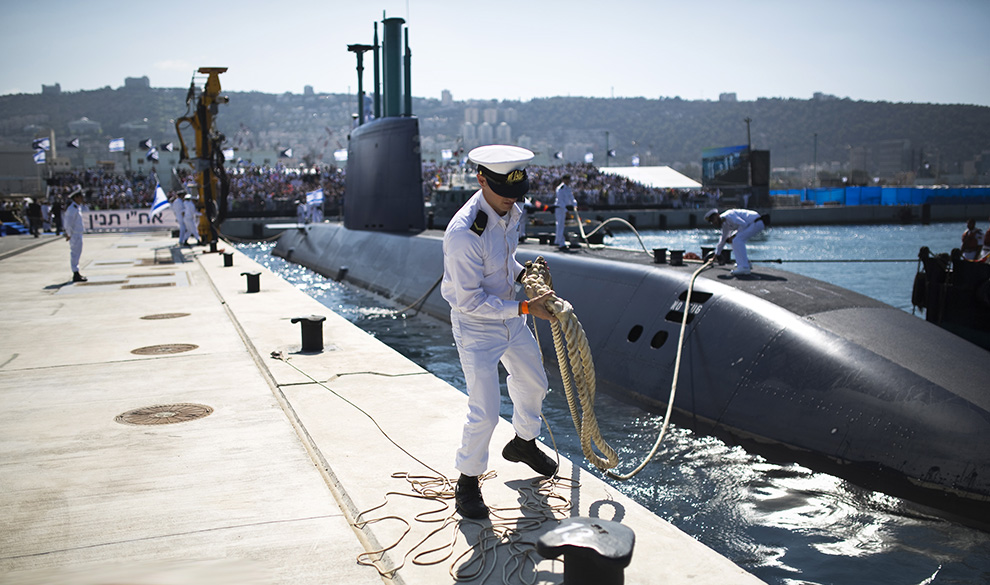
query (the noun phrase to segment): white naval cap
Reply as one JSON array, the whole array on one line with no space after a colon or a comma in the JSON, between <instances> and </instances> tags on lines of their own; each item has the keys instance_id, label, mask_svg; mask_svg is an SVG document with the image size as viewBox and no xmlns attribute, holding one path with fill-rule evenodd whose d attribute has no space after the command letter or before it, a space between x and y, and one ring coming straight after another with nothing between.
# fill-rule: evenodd
<instances>
[{"instance_id":1,"label":"white naval cap","mask_svg":"<svg viewBox=\"0 0 990 585\"><path fill-rule=\"evenodd\" d=\"M469 160L474 163L483 166L497 174L506 175L514 170L522 170L535 156L533 152L525 148L509 145L489 145L477 147L471 150L468 155Z\"/></svg>"},{"instance_id":2,"label":"white naval cap","mask_svg":"<svg viewBox=\"0 0 990 585\"><path fill-rule=\"evenodd\" d=\"M704 220L708 220L713 216L718 214L718 210L713 208L714 209L710 209L704 216Z\"/></svg>"},{"instance_id":3,"label":"white naval cap","mask_svg":"<svg viewBox=\"0 0 990 585\"><path fill-rule=\"evenodd\" d=\"M488 145L475 148L469 152L468 157L470 161L478 165L479 171L486 179L491 189L500 196L521 200L529 189L529 184L525 169L526 165L535 157L533 152L525 148L508 145Z\"/></svg>"}]
</instances>

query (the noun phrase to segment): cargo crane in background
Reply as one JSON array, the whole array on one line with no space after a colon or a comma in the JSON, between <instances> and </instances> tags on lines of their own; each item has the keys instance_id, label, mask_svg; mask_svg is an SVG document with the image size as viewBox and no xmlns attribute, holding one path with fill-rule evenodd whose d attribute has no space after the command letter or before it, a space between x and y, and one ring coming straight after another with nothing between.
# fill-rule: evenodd
<instances>
[{"instance_id":1,"label":"cargo crane in background","mask_svg":"<svg viewBox=\"0 0 990 585\"><path fill-rule=\"evenodd\" d=\"M186 97L187 114L175 120L175 126L181 146L180 163L188 161L195 174L195 185L185 185L186 190L195 196L196 208L200 213L199 236L201 242L210 242L211 248L215 249L219 228L226 216L229 180L224 167L224 157L222 145L226 137L215 128L215 118L219 105L229 103L229 97L220 94L221 88L219 75L227 71L227 67L200 67L197 72L208 76L203 89L198 96L194 77ZM187 122L195 132L195 157L191 159L180 127ZM195 99L196 104L194 113L191 105Z\"/></svg>"}]
</instances>

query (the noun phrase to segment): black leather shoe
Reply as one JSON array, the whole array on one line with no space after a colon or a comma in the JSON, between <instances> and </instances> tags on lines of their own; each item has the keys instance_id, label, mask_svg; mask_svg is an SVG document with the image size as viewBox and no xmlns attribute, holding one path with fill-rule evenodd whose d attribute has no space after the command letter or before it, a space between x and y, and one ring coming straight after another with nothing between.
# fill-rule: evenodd
<instances>
[{"instance_id":1,"label":"black leather shoe","mask_svg":"<svg viewBox=\"0 0 990 585\"><path fill-rule=\"evenodd\" d=\"M87 282L88 280L86 277L82 276L79 272L75 272L73 275L73 282Z\"/></svg>"},{"instance_id":2,"label":"black leather shoe","mask_svg":"<svg viewBox=\"0 0 990 585\"><path fill-rule=\"evenodd\" d=\"M544 476L551 477L556 474L558 467L556 461L548 456L539 449L534 440L525 441L517 436L504 447L502 454L505 459L512 462L522 462L526 464L530 467L537 473Z\"/></svg>"},{"instance_id":3,"label":"black leather shoe","mask_svg":"<svg viewBox=\"0 0 990 585\"><path fill-rule=\"evenodd\" d=\"M466 476L462 474L459 479L455 487L455 509L462 517L472 519L485 519L489 517L489 511L483 500L477 477Z\"/></svg>"}]
</instances>

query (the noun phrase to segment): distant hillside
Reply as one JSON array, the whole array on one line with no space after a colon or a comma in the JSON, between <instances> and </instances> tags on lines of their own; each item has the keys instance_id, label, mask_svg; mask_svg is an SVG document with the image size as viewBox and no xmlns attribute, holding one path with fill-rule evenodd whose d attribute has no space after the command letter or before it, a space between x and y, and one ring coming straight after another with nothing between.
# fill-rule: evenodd
<instances>
[{"instance_id":1,"label":"distant hillside","mask_svg":"<svg viewBox=\"0 0 990 585\"><path fill-rule=\"evenodd\" d=\"M926 163L943 175L960 175L971 168L986 181L990 165L990 107L852 101L827 97L819 100L761 99L749 102L630 98L616 99L560 97L519 102L455 102L446 106L433 99L414 99L414 112L420 119L424 143L439 148L457 148L466 108L497 110L500 121L509 123L513 142L524 135L534 150L594 152L596 163L603 164L606 145L616 153L612 166L627 165L635 154L646 164L699 165L703 148L746 144L748 117L752 147L770 150L773 167L796 167L818 163L821 170L834 163L848 171L861 167L864 172L920 172ZM0 145L7 148L28 146L31 139L54 128L58 137L70 137L69 123L84 117L99 123L102 137L125 136L135 140L175 141L174 120L185 113L185 89L103 89L53 95L25 94L0 96ZM346 146L346 137L355 108L355 97L338 94L299 95L228 92L230 103L221 107L218 121L230 144L241 149L272 149L292 146L296 154L331 162L333 151ZM904 144L899 161L881 160L884 143ZM436 157L435 153L424 152L424 158Z\"/></svg>"}]
</instances>

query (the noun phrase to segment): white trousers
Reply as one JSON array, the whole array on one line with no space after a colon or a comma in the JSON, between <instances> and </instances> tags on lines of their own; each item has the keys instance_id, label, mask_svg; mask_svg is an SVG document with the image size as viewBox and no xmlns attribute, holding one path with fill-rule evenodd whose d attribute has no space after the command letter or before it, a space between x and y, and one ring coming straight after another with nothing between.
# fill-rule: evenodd
<instances>
[{"instance_id":1,"label":"white trousers","mask_svg":"<svg viewBox=\"0 0 990 585\"><path fill-rule=\"evenodd\" d=\"M554 245L559 247L568 245L565 238L565 226L567 210L562 206L557 206L555 210L556 231Z\"/></svg>"},{"instance_id":2,"label":"white trousers","mask_svg":"<svg viewBox=\"0 0 990 585\"><path fill-rule=\"evenodd\" d=\"M71 236L69 241L70 247L70 267L72 272L75 273L79 271L79 265L83 244L83 237L82 233L76 233Z\"/></svg>"},{"instance_id":3,"label":"white trousers","mask_svg":"<svg viewBox=\"0 0 990 585\"><path fill-rule=\"evenodd\" d=\"M758 220L739 230L733 238L732 243L732 247L733 253L736 259L736 266L739 268L751 269L746 248L746 242L754 235L763 230L765 226L762 220Z\"/></svg>"},{"instance_id":4,"label":"white trousers","mask_svg":"<svg viewBox=\"0 0 990 585\"><path fill-rule=\"evenodd\" d=\"M538 345L523 316L504 320L475 319L452 310L451 317L452 330L466 381L468 396L468 414L463 429L461 445L456 454L454 467L467 476L481 476L488 468L489 444L499 419L501 402L498 363L502 363L508 373L507 383L508 393L513 405L512 424L516 434L524 440L536 439L541 429L541 409L548 385Z\"/></svg>"}]
</instances>

